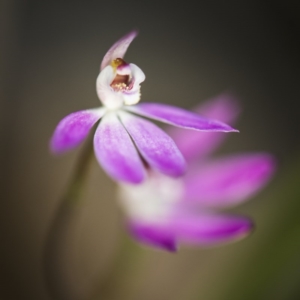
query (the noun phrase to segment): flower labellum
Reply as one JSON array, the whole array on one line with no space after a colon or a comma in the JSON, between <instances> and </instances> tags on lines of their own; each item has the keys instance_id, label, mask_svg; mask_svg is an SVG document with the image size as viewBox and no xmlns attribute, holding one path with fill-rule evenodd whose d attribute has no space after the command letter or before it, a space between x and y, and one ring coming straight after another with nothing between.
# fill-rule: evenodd
<instances>
[{"instance_id":1,"label":"flower labellum","mask_svg":"<svg viewBox=\"0 0 300 300\"><path fill-rule=\"evenodd\" d=\"M137 34L136 30L132 31L114 44L108 51L102 61L99 75L96 82L97 95L104 106L98 108L79 111L71 114L62 119L57 126L52 137L50 145L52 152L61 153L69 150L77 146L85 139L96 122L100 120L94 136L94 148L96 157L99 163L114 180L135 184L140 183L144 180L147 174L146 169L149 167L163 174L173 177L181 176L186 170L186 161L172 139L157 126L140 116L143 116L180 127L199 131L218 132L233 132L237 130L217 120L206 118L195 113L169 105L154 103L148 103L138 104L141 98L140 85L145 79L145 74L137 65L127 62L123 59L128 47Z\"/></svg>"},{"instance_id":2,"label":"flower labellum","mask_svg":"<svg viewBox=\"0 0 300 300\"><path fill-rule=\"evenodd\" d=\"M198 134L192 131L188 134L182 129L174 129L170 132L188 162L186 174L180 178L171 178L152 170L149 171L148 179L136 187L126 184L119 185L119 200L128 217L128 228L133 237L141 243L156 248L173 252L177 250L180 244L205 247L238 240L245 237L251 233L253 226L251 219L247 217L220 212L224 209L244 202L264 187L274 173L275 167L274 158L268 153L245 153L232 155L217 159L213 159L208 155L225 139L223 134L204 133ZM231 98L224 95L196 109L205 115L232 123L237 115L237 106ZM202 149L201 145L205 145L205 150Z\"/></svg>"}]
</instances>

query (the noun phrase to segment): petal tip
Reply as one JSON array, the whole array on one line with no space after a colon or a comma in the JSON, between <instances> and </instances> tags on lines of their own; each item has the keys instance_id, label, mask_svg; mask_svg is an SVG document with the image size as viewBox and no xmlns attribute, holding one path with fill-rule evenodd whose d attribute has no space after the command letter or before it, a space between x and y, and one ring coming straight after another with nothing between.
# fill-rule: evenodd
<instances>
[{"instance_id":1,"label":"petal tip","mask_svg":"<svg viewBox=\"0 0 300 300\"><path fill-rule=\"evenodd\" d=\"M184 157L181 163L181 166L180 166L173 170L173 172L166 175L172 176L174 178L179 178L183 176L187 171L187 165L185 160Z\"/></svg>"},{"instance_id":2,"label":"petal tip","mask_svg":"<svg viewBox=\"0 0 300 300\"><path fill-rule=\"evenodd\" d=\"M164 248L165 250L169 252L174 253L174 254L178 252L178 249L177 244L171 244L173 245L169 245L171 246L169 247Z\"/></svg>"},{"instance_id":3,"label":"petal tip","mask_svg":"<svg viewBox=\"0 0 300 300\"><path fill-rule=\"evenodd\" d=\"M237 131L235 129L225 123L217 120L204 117L194 112L191 112L181 108L165 104L153 103L143 103L132 107L127 107L126 109L140 115L156 120L169 124L188 129L210 132L226 132Z\"/></svg>"},{"instance_id":4,"label":"petal tip","mask_svg":"<svg viewBox=\"0 0 300 300\"><path fill-rule=\"evenodd\" d=\"M261 160L264 166L263 173L262 171L263 175L264 175L268 177L272 177L274 174L276 172L278 163L276 157L273 155L269 153L261 153Z\"/></svg>"},{"instance_id":5,"label":"petal tip","mask_svg":"<svg viewBox=\"0 0 300 300\"><path fill-rule=\"evenodd\" d=\"M131 37L133 39L139 34L139 30L135 28L136 29L131 30L125 37Z\"/></svg>"},{"instance_id":6,"label":"petal tip","mask_svg":"<svg viewBox=\"0 0 300 300\"><path fill-rule=\"evenodd\" d=\"M49 152L53 155L58 155L63 153L64 152L62 148L61 150L60 147L57 147L54 140L52 138L49 143Z\"/></svg>"},{"instance_id":7,"label":"petal tip","mask_svg":"<svg viewBox=\"0 0 300 300\"><path fill-rule=\"evenodd\" d=\"M225 123L217 120L215 120L216 124L217 124L216 129L215 131L226 132L235 132L239 133L240 131Z\"/></svg>"},{"instance_id":8,"label":"petal tip","mask_svg":"<svg viewBox=\"0 0 300 300\"><path fill-rule=\"evenodd\" d=\"M251 219L247 217L239 216L244 219L237 220L237 224L233 225L232 231L229 230L227 238L225 235L223 241L220 241L220 244L226 243L230 243L239 241L245 238L250 236L254 231L255 229L255 225L252 219Z\"/></svg>"},{"instance_id":9,"label":"petal tip","mask_svg":"<svg viewBox=\"0 0 300 300\"><path fill-rule=\"evenodd\" d=\"M162 250L170 252L175 252L178 250L177 243L174 237L167 232L165 232L163 228L156 227L156 224L145 224L130 220L127 224L128 229L132 236L139 242L143 244L154 248L158 250Z\"/></svg>"},{"instance_id":10,"label":"petal tip","mask_svg":"<svg viewBox=\"0 0 300 300\"><path fill-rule=\"evenodd\" d=\"M256 227L255 228L255 224L252 219L248 219L242 227L241 225L241 233L247 235L253 233Z\"/></svg>"},{"instance_id":11,"label":"petal tip","mask_svg":"<svg viewBox=\"0 0 300 300\"><path fill-rule=\"evenodd\" d=\"M99 70L103 70L110 62L112 60L119 57L119 58L123 58L127 50L127 49L133 40L137 35L139 31L135 29L130 32L121 38L108 50L103 59Z\"/></svg>"},{"instance_id":12,"label":"petal tip","mask_svg":"<svg viewBox=\"0 0 300 300\"><path fill-rule=\"evenodd\" d=\"M105 171L111 178L112 179L117 182L122 182L126 184L137 185L142 183L145 179L145 174L137 172L133 172L133 171L129 173L130 172L123 173L119 173L114 170L112 170L103 164L103 161L100 160L98 156L95 157L99 160L98 161L102 166Z\"/></svg>"},{"instance_id":13,"label":"petal tip","mask_svg":"<svg viewBox=\"0 0 300 300\"><path fill-rule=\"evenodd\" d=\"M64 143L59 139L58 135L54 133L49 143L49 152L53 155L60 155L65 153L71 150L72 150L73 147L76 147L76 145L73 145L71 146L66 143Z\"/></svg>"},{"instance_id":14,"label":"petal tip","mask_svg":"<svg viewBox=\"0 0 300 300\"><path fill-rule=\"evenodd\" d=\"M101 117L103 113L103 110L84 110L80 111L74 112L68 115L61 120L56 127L50 141L50 149L52 153L57 154L61 153L66 152L80 145L85 139L88 135L91 129L94 125Z\"/></svg>"},{"instance_id":15,"label":"petal tip","mask_svg":"<svg viewBox=\"0 0 300 300\"><path fill-rule=\"evenodd\" d=\"M241 132L237 129L230 127L227 132L232 132L239 133Z\"/></svg>"},{"instance_id":16,"label":"petal tip","mask_svg":"<svg viewBox=\"0 0 300 300\"><path fill-rule=\"evenodd\" d=\"M134 177L130 178L126 177L125 179L122 179L120 180L126 183L132 184L133 185L137 185L142 183L145 179L145 174L142 175L138 177Z\"/></svg>"}]
</instances>

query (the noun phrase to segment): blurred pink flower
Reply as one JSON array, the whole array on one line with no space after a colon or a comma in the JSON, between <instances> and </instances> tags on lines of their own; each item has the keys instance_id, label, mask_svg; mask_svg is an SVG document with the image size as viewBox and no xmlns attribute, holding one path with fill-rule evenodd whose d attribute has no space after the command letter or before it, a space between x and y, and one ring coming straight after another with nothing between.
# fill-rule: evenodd
<instances>
[{"instance_id":1,"label":"blurred pink flower","mask_svg":"<svg viewBox=\"0 0 300 300\"><path fill-rule=\"evenodd\" d=\"M254 226L252 222L248 217L222 213L218 210L242 203L258 192L267 183L274 172L275 166L274 158L269 153L242 153L213 159L208 155L223 142L225 135L221 134L187 132L180 129L173 129L170 134L188 162L187 173L182 178L174 179L158 173L150 169L148 179L141 185L134 187L130 185L120 185L119 192L120 201L129 218L128 225L130 232L139 242L152 246L170 251L176 251L179 244L203 246L210 246L243 238L249 234ZM196 110L206 116L231 123L236 119L238 112L237 104L229 97L224 95L203 105Z\"/></svg>"},{"instance_id":2,"label":"blurred pink flower","mask_svg":"<svg viewBox=\"0 0 300 300\"><path fill-rule=\"evenodd\" d=\"M152 168L168 176L177 177L184 173L186 166L184 158L171 138L158 127L145 119L138 117L140 115L177 126L202 131L226 132L237 131L221 122L203 117L179 108L168 105L153 103L147 103L136 105L140 100L140 85L145 79L145 75L139 67L131 63L126 63L123 59L129 45L138 33L133 31L122 38L113 45L106 54L103 59L100 72L96 84L97 94L103 105L99 108L79 111L71 114L62 119L56 128L51 140L51 148L54 153L61 153L76 147L84 140L95 123L101 119L94 137L94 149L98 162L113 179L133 183L140 183L146 178L146 171L143 160Z\"/></svg>"}]
</instances>

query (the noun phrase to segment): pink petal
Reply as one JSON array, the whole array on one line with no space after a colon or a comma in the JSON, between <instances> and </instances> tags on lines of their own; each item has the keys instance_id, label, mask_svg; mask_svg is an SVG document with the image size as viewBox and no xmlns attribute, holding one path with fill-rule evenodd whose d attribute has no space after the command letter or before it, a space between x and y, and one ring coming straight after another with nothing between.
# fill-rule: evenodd
<instances>
[{"instance_id":1,"label":"pink petal","mask_svg":"<svg viewBox=\"0 0 300 300\"><path fill-rule=\"evenodd\" d=\"M137 114L144 116L170 124L180 127L202 131L229 132L238 131L221 122L203 117L195 113L184 110L184 109L168 105L155 103L144 103L138 105L125 107L126 109Z\"/></svg>"},{"instance_id":2,"label":"pink petal","mask_svg":"<svg viewBox=\"0 0 300 300\"><path fill-rule=\"evenodd\" d=\"M107 65L109 65L111 61L117 58L123 58L128 48L132 41L137 35L137 31L132 31L123 37L114 44L108 51L104 57L102 61L100 70L104 69Z\"/></svg>"},{"instance_id":3,"label":"pink petal","mask_svg":"<svg viewBox=\"0 0 300 300\"><path fill-rule=\"evenodd\" d=\"M99 162L107 173L115 180L119 181L123 181L131 183L140 183L145 177L145 169L137 151L130 137L125 129L118 119L116 113L112 112L104 116L96 131L94 139L94 147L96 156Z\"/></svg>"},{"instance_id":4,"label":"pink petal","mask_svg":"<svg viewBox=\"0 0 300 300\"><path fill-rule=\"evenodd\" d=\"M224 140L224 139L229 136L222 133L208 132L199 133L194 131L187 131L181 128L171 128L168 132L175 142L181 152L187 161L191 161L197 158L203 158L215 150ZM227 94L225 94L208 101L197 107L194 111L206 117L218 120L225 123L232 125L239 113L239 108L235 99L235 98Z\"/></svg>"},{"instance_id":5,"label":"pink petal","mask_svg":"<svg viewBox=\"0 0 300 300\"><path fill-rule=\"evenodd\" d=\"M217 160L213 162L208 162L196 171L192 172L185 178L185 199L196 202L208 206L224 207L229 206L243 202L256 193L267 183L273 174L275 169L275 163L273 158L270 154L257 153L253 154L249 154L237 155Z\"/></svg>"},{"instance_id":6,"label":"pink petal","mask_svg":"<svg viewBox=\"0 0 300 300\"><path fill-rule=\"evenodd\" d=\"M135 239L141 243L157 248L169 251L174 253L177 249L176 240L172 233L169 232L162 227L158 227L154 224L150 224L134 221L129 222L129 230Z\"/></svg>"},{"instance_id":7,"label":"pink petal","mask_svg":"<svg viewBox=\"0 0 300 300\"><path fill-rule=\"evenodd\" d=\"M183 174L185 170L185 161L172 139L157 126L146 120L124 112L118 112L122 122L132 138L142 156L147 162L152 167L167 175L177 177Z\"/></svg>"},{"instance_id":8,"label":"pink petal","mask_svg":"<svg viewBox=\"0 0 300 300\"><path fill-rule=\"evenodd\" d=\"M60 121L55 130L50 142L50 146L51 150L55 153L61 153L69 150L79 145L87 136L90 130L93 126L105 113L105 109L101 108L100 109L88 110L81 111L75 112L67 116Z\"/></svg>"},{"instance_id":9,"label":"pink petal","mask_svg":"<svg viewBox=\"0 0 300 300\"><path fill-rule=\"evenodd\" d=\"M248 218L239 216L219 215L215 214L199 215L193 215L177 216L173 223L173 229L179 242L185 244L205 246L211 246L240 239L248 235L253 230L253 222Z\"/></svg>"}]
</instances>

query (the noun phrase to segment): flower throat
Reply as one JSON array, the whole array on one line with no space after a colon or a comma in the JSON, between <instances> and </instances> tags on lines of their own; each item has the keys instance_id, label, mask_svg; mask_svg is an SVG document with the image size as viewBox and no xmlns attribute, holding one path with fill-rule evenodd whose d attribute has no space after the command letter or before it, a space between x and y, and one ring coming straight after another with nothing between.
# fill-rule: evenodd
<instances>
[{"instance_id":1,"label":"flower throat","mask_svg":"<svg viewBox=\"0 0 300 300\"><path fill-rule=\"evenodd\" d=\"M116 75L110 85L115 91L126 91L131 90L133 86L133 81L130 79L132 78L131 74L119 74L118 71L119 69L120 71L124 68L129 65L123 60L124 59L118 58L111 62L111 65L116 73Z\"/></svg>"}]
</instances>

